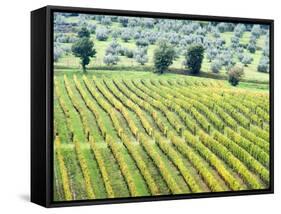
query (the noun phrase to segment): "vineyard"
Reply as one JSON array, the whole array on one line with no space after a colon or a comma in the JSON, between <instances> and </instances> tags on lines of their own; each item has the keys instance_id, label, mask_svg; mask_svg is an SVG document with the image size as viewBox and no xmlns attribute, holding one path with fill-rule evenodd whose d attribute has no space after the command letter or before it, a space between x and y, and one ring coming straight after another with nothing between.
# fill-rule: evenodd
<instances>
[{"instance_id":1,"label":"vineyard","mask_svg":"<svg viewBox=\"0 0 281 214\"><path fill-rule=\"evenodd\" d=\"M269 136L269 96L267 92L252 91L241 89L234 89L227 85L223 81L189 77L171 78L160 77L154 78L130 78L122 76L111 78L75 74L73 75L55 75L54 80L54 196L55 201L146 196L155 195L186 194L190 193L264 189L268 188L270 178L269 173L270 151Z\"/></svg>"}]
</instances>

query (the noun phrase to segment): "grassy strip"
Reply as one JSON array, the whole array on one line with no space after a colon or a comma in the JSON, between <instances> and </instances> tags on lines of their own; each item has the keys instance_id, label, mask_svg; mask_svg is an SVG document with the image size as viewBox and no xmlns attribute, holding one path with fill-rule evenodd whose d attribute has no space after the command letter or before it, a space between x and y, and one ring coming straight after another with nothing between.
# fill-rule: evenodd
<instances>
[{"instance_id":1,"label":"grassy strip","mask_svg":"<svg viewBox=\"0 0 281 214\"><path fill-rule=\"evenodd\" d=\"M55 142L55 150L58 162L61 175L62 179L63 188L64 192L64 199L67 200L71 200L73 199L72 194L70 188L70 183L68 177L67 169L64 162L63 156L60 150L61 148L61 143L58 137L56 137Z\"/></svg>"},{"instance_id":2,"label":"grassy strip","mask_svg":"<svg viewBox=\"0 0 281 214\"><path fill-rule=\"evenodd\" d=\"M103 158L99 150L98 144L95 142L93 142L93 140L90 136L90 143L91 147L96 159L99 166L105 186L107 193L107 197L110 198L114 198L115 196L110 180L110 178L106 168L105 165Z\"/></svg>"},{"instance_id":3,"label":"grassy strip","mask_svg":"<svg viewBox=\"0 0 281 214\"><path fill-rule=\"evenodd\" d=\"M94 199L95 197L95 195L92 187L90 175L89 169L85 158L84 158L80 144L76 139L74 139L75 149L76 153L78 158L79 164L81 168L85 182L86 191L87 193L87 197L90 199Z\"/></svg>"}]
</instances>

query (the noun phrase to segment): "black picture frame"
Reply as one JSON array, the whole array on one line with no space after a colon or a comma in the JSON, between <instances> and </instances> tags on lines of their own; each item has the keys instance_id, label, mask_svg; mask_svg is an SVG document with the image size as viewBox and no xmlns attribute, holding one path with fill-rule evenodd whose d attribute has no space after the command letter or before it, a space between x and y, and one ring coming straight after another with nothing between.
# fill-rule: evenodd
<instances>
[{"instance_id":1,"label":"black picture frame","mask_svg":"<svg viewBox=\"0 0 281 214\"><path fill-rule=\"evenodd\" d=\"M45 207L53 207L102 204L118 203L137 202L199 198L217 197L264 194L274 193L274 21L267 19L256 19L232 17L209 16L166 13L137 11L115 10L73 7L47 6L31 12L31 201ZM70 12L91 14L114 15L175 19L204 20L211 21L230 22L235 23L240 22L254 24L267 24L270 28L270 125L270 183L268 189L260 190L251 190L237 191L188 194L179 195L136 197L108 199L54 202L52 197L53 185L53 138L53 60L53 12Z\"/></svg>"}]
</instances>

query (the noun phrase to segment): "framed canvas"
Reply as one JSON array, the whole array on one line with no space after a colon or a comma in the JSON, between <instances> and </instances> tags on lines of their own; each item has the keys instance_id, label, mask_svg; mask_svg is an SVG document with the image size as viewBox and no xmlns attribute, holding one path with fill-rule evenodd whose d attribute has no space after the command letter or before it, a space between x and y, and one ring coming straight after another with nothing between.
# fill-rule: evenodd
<instances>
[{"instance_id":1,"label":"framed canvas","mask_svg":"<svg viewBox=\"0 0 281 214\"><path fill-rule=\"evenodd\" d=\"M31 202L47 207L133 202L273 193L273 31L273 20L147 12L49 6L31 12Z\"/></svg>"}]
</instances>

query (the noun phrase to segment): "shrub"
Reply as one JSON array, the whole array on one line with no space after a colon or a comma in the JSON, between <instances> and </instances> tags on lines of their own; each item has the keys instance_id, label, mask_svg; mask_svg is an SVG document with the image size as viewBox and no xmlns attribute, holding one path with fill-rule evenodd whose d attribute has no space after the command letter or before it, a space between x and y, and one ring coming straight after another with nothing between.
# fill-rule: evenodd
<instances>
[{"instance_id":1,"label":"shrub","mask_svg":"<svg viewBox=\"0 0 281 214\"><path fill-rule=\"evenodd\" d=\"M127 27L129 19L126 17L121 17L123 16L119 17L118 18L119 23L120 22L123 27Z\"/></svg>"},{"instance_id":2,"label":"shrub","mask_svg":"<svg viewBox=\"0 0 281 214\"><path fill-rule=\"evenodd\" d=\"M243 34L245 32L246 28L244 24L238 24L234 29L234 34L235 36L240 38Z\"/></svg>"},{"instance_id":3,"label":"shrub","mask_svg":"<svg viewBox=\"0 0 281 214\"><path fill-rule=\"evenodd\" d=\"M206 54L208 55L206 55L209 60L209 62L210 62L215 59L218 54L218 50L215 48L209 47L211 48L207 49L207 53Z\"/></svg>"},{"instance_id":4,"label":"shrub","mask_svg":"<svg viewBox=\"0 0 281 214\"><path fill-rule=\"evenodd\" d=\"M234 32L235 24L233 23L228 23L230 22L226 23L226 31L232 32L233 30Z\"/></svg>"},{"instance_id":5,"label":"shrub","mask_svg":"<svg viewBox=\"0 0 281 214\"><path fill-rule=\"evenodd\" d=\"M55 35L54 40L55 42L62 43L73 43L77 41L78 39L77 37L70 35L68 35L63 33L59 33Z\"/></svg>"},{"instance_id":6,"label":"shrub","mask_svg":"<svg viewBox=\"0 0 281 214\"><path fill-rule=\"evenodd\" d=\"M108 25L106 26L111 25L111 18L109 17L105 17L107 16L103 17L100 21L101 24L104 25Z\"/></svg>"},{"instance_id":7,"label":"shrub","mask_svg":"<svg viewBox=\"0 0 281 214\"><path fill-rule=\"evenodd\" d=\"M243 52L241 53L242 52L238 52L237 55L238 60L241 62L242 62L244 56Z\"/></svg>"},{"instance_id":8,"label":"shrub","mask_svg":"<svg viewBox=\"0 0 281 214\"><path fill-rule=\"evenodd\" d=\"M269 45L267 44L265 44L264 48L262 50L264 56L269 56Z\"/></svg>"},{"instance_id":9,"label":"shrub","mask_svg":"<svg viewBox=\"0 0 281 214\"><path fill-rule=\"evenodd\" d=\"M126 48L121 46L121 45L117 47L116 50L117 53L122 56L126 56L125 55Z\"/></svg>"},{"instance_id":10,"label":"shrub","mask_svg":"<svg viewBox=\"0 0 281 214\"><path fill-rule=\"evenodd\" d=\"M53 56L54 58L54 62L56 62L60 59L63 54L63 49L60 47L62 46L60 46L56 43L55 42L54 48L54 52Z\"/></svg>"},{"instance_id":11,"label":"shrub","mask_svg":"<svg viewBox=\"0 0 281 214\"><path fill-rule=\"evenodd\" d=\"M241 62L243 63L245 67L249 66L247 65L251 63L253 59L252 58L252 57L248 55L244 55Z\"/></svg>"},{"instance_id":12,"label":"shrub","mask_svg":"<svg viewBox=\"0 0 281 214\"><path fill-rule=\"evenodd\" d=\"M118 54L118 50L120 46L121 47L119 43L118 45L118 42L114 40L115 41L112 41L106 49L105 53L107 54L105 55L109 54L116 55Z\"/></svg>"},{"instance_id":13,"label":"shrub","mask_svg":"<svg viewBox=\"0 0 281 214\"><path fill-rule=\"evenodd\" d=\"M134 57L138 63L141 63L139 64L144 65L147 61L148 63L147 50L148 49L142 48L138 48L134 53Z\"/></svg>"},{"instance_id":14,"label":"shrub","mask_svg":"<svg viewBox=\"0 0 281 214\"><path fill-rule=\"evenodd\" d=\"M125 51L125 56L129 58L133 58L134 54L133 50L126 48Z\"/></svg>"},{"instance_id":15,"label":"shrub","mask_svg":"<svg viewBox=\"0 0 281 214\"><path fill-rule=\"evenodd\" d=\"M220 70L222 66L220 61L216 59L216 60L213 61L211 65L211 71L214 73L219 73Z\"/></svg>"},{"instance_id":16,"label":"shrub","mask_svg":"<svg viewBox=\"0 0 281 214\"><path fill-rule=\"evenodd\" d=\"M263 56L260 60L258 67L258 71L261 72L268 72L269 70L269 61L267 57L265 56Z\"/></svg>"},{"instance_id":17,"label":"shrub","mask_svg":"<svg viewBox=\"0 0 281 214\"><path fill-rule=\"evenodd\" d=\"M139 46L148 46L149 44L149 43L148 39L144 37L140 37L140 38L136 40L136 45Z\"/></svg>"},{"instance_id":18,"label":"shrub","mask_svg":"<svg viewBox=\"0 0 281 214\"><path fill-rule=\"evenodd\" d=\"M238 47L240 38L236 36L233 36L231 39L231 45L233 48L237 48Z\"/></svg>"},{"instance_id":19,"label":"shrub","mask_svg":"<svg viewBox=\"0 0 281 214\"><path fill-rule=\"evenodd\" d=\"M220 33L222 33L226 31L227 31L227 23L222 22L217 25L217 29L218 29Z\"/></svg>"},{"instance_id":20,"label":"shrub","mask_svg":"<svg viewBox=\"0 0 281 214\"><path fill-rule=\"evenodd\" d=\"M116 65L119 60L118 56L116 54L112 54L110 53L105 55L103 60L105 64L109 66Z\"/></svg>"},{"instance_id":21,"label":"shrub","mask_svg":"<svg viewBox=\"0 0 281 214\"><path fill-rule=\"evenodd\" d=\"M151 33L153 32L149 33L149 36L148 34L147 38L150 44L155 44L155 43L157 39L157 34L155 33Z\"/></svg>"},{"instance_id":22,"label":"shrub","mask_svg":"<svg viewBox=\"0 0 281 214\"><path fill-rule=\"evenodd\" d=\"M87 26L87 27L92 34L94 34L96 31L96 25L92 23L89 23Z\"/></svg>"},{"instance_id":23,"label":"shrub","mask_svg":"<svg viewBox=\"0 0 281 214\"><path fill-rule=\"evenodd\" d=\"M217 58L221 63L221 64L227 68L231 68L235 63L235 61L233 59L233 52L232 54L231 49L226 49L222 51L221 52L217 57Z\"/></svg>"},{"instance_id":24,"label":"shrub","mask_svg":"<svg viewBox=\"0 0 281 214\"><path fill-rule=\"evenodd\" d=\"M239 84L239 82L244 74L244 70L243 68L238 66L235 66L231 68L228 72L228 80L231 85L235 86Z\"/></svg>"},{"instance_id":25,"label":"shrub","mask_svg":"<svg viewBox=\"0 0 281 214\"><path fill-rule=\"evenodd\" d=\"M117 50L110 46L108 46L105 51L105 54L117 54Z\"/></svg>"},{"instance_id":26,"label":"shrub","mask_svg":"<svg viewBox=\"0 0 281 214\"><path fill-rule=\"evenodd\" d=\"M204 49L202 45L197 44L189 47L185 55L185 60L184 65L189 69L191 73L195 74L199 73L204 56Z\"/></svg>"},{"instance_id":27,"label":"shrub","mask_svg":"<svg viewBox=\"0 0 281 214\"><path fill-rule=\"evenodd\" d=\"M113 30L111 33L111 35L113 39L117 39L120 35L121 34L120 30L116 29L117 30Z\"/></svg>"},{"instance_id":28,"label":"shrub","mask_svg":"<svg viewBox=\"0 0 281 214\"><path fill-rule=\"evenodd\" d=\"M236 26L232 23L221 22L221 24L220 22L217 26L217 29L222 33L226 32L227 31L232 31L234 30L234 26Z\"/></svg>"},{"instance_id":29,"label":"shrub","mask_svg":"<svg viewBox=\"0 0 281 214\"><path fill-rule=\"evenodd\" d=\"M139 20L140 19L131 17L128 22L127 26L131 28L134 27L138 26L139 24Z\"/></svg>"},{"instance_id":30,"label":"shrub","mask_svg":"<svg viewBox=\"0 0 281 214\"><path fill-rule=\"evenodd\" d=\"M222 38L217 38L215 41L215 45L219 48L221 48L224 44L225 46L226 41Z\"/></svg>"},{"instance_id":31,"label":"shrub","mask_svg":"<svg viewBox=\"0 0 281 214\"><path fill-rule=\"evenodd\" d=\"M188 24L187 26L185 23L185 26L184 24L180 30L180 32L186 35L188 35L192 33L193 31L192 26Z\"/></svg>"},{"instance_id":32,"label":"shrub","mask_svg":"<svg viewBox=\"0 0 281 214\"><path fill-rule=\"evenodd\" d=\"M82 27L78 32L78 36L79 38L88 37L89 39L90 35L90 32L86 27Z\"/></svg>"},{"instance_id":33,"label":"shrub","mask_svg":"<svg viewBox=\"0 0 281 214\"><path fill-rule=\"evenodd\" d=\"M243 53L244 52L244 48L240 46L235 50L237 53Z\"/></svg>"},{"instance_id":34,"label":"shrub","mask_svg":"<svg viewBox=\"0 0 281 214\"><path fill-rule=\"evenodd\" d=\"M190 24L193 30L193 31L197 31L200 27L200 24L197 22L193 22Z\"/></svg>"},{"instance_id":35,"label":"shrub","mask_svg":"<svg viewBox=\"0 0 281 214\"><path fill-rule=\"evenodd\" d=\"M220 33L218 29L216 28L214 28L213 32L212 32L214 37L216 38L220 38Z\"/></svg>"},{"instance_id":36,"label":"shrub","mask_svg":"<svg viewBox=\"0 0 281 214\"><path fill-rule=\"evenodd\" d=\"M108 35L109 33L107 29L105 28L98 28L96 31L96 39L100 41L106 41L108 39Z\"/></svg>"},{"instance_id":37,"label":"shrub","mask_svg":"<svg viewBox=\"0 0 281 214\"><path fill-rule=\"evenodd\" d=\"M162 41L159 41L157 47L154 51L154 61L155 71L162 74L163 72L167 70L170 65L172 64L176 54L174 49L168 42L164 40L160 40Z\"/></svg>"},{"instance_id":38,"label":"shrub","mask_svg":"<svg viewBox=\"0 0 281 214\"><path fill-rule=\"evenodd\" d=\"M154 19L152 18L144 18L141 23L142 23L143 26L147 28L153 28L154 26Z\"/></svg>"},{"instance_id":39,"label":"shrub","mask_svg":"<svg viewBox=\"0 0 281 214\"><path fill-rule=\"evenodd\" d=\"M64 46L61 46L61 50L62 49L64 54L69 55L67 54L71 53L71 46L66 45L62 45Z\"/></svg>"},{"instance_id":40,"label":"shrub","mask_svg":"<svg viewBox=\"0 0 281 214\"><path fill-rule=\"evenodd\" d=\"M68 36L68 41L66 42L70 43L73 43L77 41L79 39L76 37L72 36Z\"/></svg>"},{"instance_id":41,"label":"shrub","mask_svg":"<svg viewBox=\"0 0 281 214\"><path fill-rule=\"evenodd\" d=\"M128 42L131 38L131 32L127 29L126 29L121 33L121 37L124 42Z\"/></svg>"},{"instance_id":42,"label":"shrub","mask_svg":"<svg viewBox=\"0 0 281 214\"><path fill-rule=\"evenodd\" d=\"M54 23L57 25L61 25L65 23L66 21L65 17L59 14L55 13L54 18Z\"/></svg>"},{"instance_id":43,"label":"shrub","mask_svg":"<svg viewBox=\"0 0 281 214\"><path fill-rule=\"evenodd\" d=\"M59 34L56 39L55 41L59 43L68 43L69 41L69 37L64 35L65 34Z\"/></svg>"},{"instance_id":44,"label":"shrub","mask_svg":"<svg viewBox=\"0 0 281 214\"><path fill-rule=\"evenodd\" d=\"M204 37L200 35L195 35L193 38L193 43L203 45L204 39Z\"/></svg>"},{"instance_id":45,"label":"shrub","mask_svg":"<svg viewBox=\"0 0 281 214\"><path fill-rule=\"evenodd\" d=\"M250 43L256 44L257 40L257 37L256 36L252 34L250 37L249 42Z\"/></svg>"},{"instance_id":46,"label":"shrub","mask_svg":"<svg viewBox=\"0 0 281 214\"><path fill-rule=\"evenodd\" d=\"M141 37L141 33L137 31L133 33L133 38L136 40L140 38Z\"/></svg>"},{"instance_id":47,"label":"shrub","mask_svg":"<svg viewBox=\"0 0 281 214\"><path fill-rule=\"evenodd\" d=\"M180 39L179 35L176 33L171 33L169 36L169 41L172 45L173 44L177 45L179 43Z\"/></svg>"},{"instance_id":48,"label":"shrub","mask_svg":"<svg viewBox=\"0 0 281 214\"><path fill-rule=\"evenodd\" d=\"M247 49L248 49L250 53L255 53L256 49L256 45L253 43L249 43L247 47Z\"/></svg>"},{"instance_id":49,"label":"shrub","mask_svg":"<svg viewBox=\"0 0 281 214\"><path fill-rule=\"evenodd\" d=\"M185 46L192 43L192 36L188 35L184 35L186 36L183 36L180 42L180 44Z\"/></svg>"},{"instance_id":50,"label":"shrub","mask_svg":"<svg viewBox=\"0 0 281 214\"><path fill-rule=\"evenodd\" d=\"M114 40L108 45L114 49L118 48L120 45L116 40Z\"/></svg>"},{"instance_id":51,"label":"shrub","mask_svg":"<svg viewBox=\"0 0 281 214\"><path fill-rule=\"evenodd\" d=\"M252 30L251 31L252 35L256 36L257 38L261 35L262 31L261 30L260 25L253 25Z\"/></svg>"},{"instance_id":52,"label":"shrub","mask_svg":"<svg viewBox=\"0 0 281 214\"><path fill-rule=\"evenodd\" d=\"M196 32L197 35L201 35L204 36L208 33L207 32L206 28L200 27Z\"/></svg>"}]
</instances>

